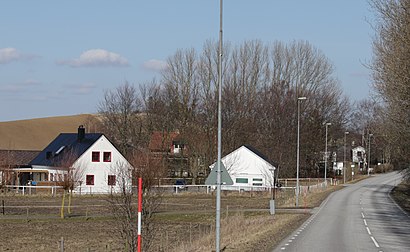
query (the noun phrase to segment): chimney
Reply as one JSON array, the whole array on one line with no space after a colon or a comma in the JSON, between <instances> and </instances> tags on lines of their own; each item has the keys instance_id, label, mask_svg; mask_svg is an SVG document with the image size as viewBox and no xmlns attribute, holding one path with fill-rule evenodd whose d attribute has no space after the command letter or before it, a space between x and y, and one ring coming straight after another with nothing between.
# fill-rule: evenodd
<instances>
[{"instance_id":1,"label":"chimney","mask_svg":"<svg viewBox=\"0 0 410 252\"><path fill-rule=\"evenodd\" d=\"M78 134L77 138L78 142L81 142L85 137L85 129L83 125L80 125L78 129Z\"/></svg>"}]
</instances>

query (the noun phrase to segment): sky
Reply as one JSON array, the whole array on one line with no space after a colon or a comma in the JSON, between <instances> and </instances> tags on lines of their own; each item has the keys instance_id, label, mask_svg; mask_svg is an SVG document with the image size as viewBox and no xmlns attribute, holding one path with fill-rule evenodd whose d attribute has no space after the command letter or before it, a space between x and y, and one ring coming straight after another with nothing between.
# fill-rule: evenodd
<instances>
[{"instance_id":1,"label":"sky","mask_svg":"<svg viewBox=\"0 0 410 252\"><path fill-rule=\"evenodd\" d=\"M105 92L128 82L136 85L160 78L159 72L165 65L165 60L179 49L195 48L200 53L206 40L219 40L219 0L127 0L119 1L97 0L69 0L63 1L47 0L23 1L3 0L0 9L0 122L35 118L92 113L96 112ZM335 77L339 79L342 90L353 102L368 98L371 90L370 71L365 66L372 58L371 42L374 32L371 26L373 15L367 0L223 0L223 40L237 46L247 40L259 40L267 44L276 41L288 43L299 40L305 40L323 52L335 68Z\"/></svg>"}]
</instances>

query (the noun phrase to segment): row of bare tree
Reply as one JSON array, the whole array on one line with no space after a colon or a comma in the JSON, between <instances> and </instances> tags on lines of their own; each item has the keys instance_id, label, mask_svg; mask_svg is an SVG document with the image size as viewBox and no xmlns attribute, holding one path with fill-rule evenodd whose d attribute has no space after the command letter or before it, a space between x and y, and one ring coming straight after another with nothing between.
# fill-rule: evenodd
<instances>
[{"instance_id":1,"label":"row of bare tree","mask_svg":"<svg viewBox=\"0 0 410 252\"><path fill-rule=\"evenodd\" d=\"M334 78L334 67L321 51L304 41L295 41L289 44L278 42L267 44L257 41L247 41L237 46L226 43L223 50L222 147L225 154L244 144L252 145L281 166L281 176L293 176L296 171L296 147L297 97L308 97L301 105L300 115L301 131L301 168L305 175L312 175L314 168L322 160L325 141L324 123L331 122L333 138L341 138L348 121L350 102L343 96L338 81ZM126 155L148 146L151 132L156 131L169 132L178 130L188 146L190 169L195 177L200 163L210 165L216 158L217 106L218 46L215 42L207 41L201 53L193 49L179 50L166 61L168 66L162 73L160 79L136 87L127 83L105 93L104 98L99 107L105 132Z\"/></svg>"},{"instance_id":2,"label":"row of bare tree","mask_svg":"<svg viewBox=\"0 0 410 252\"><path fill-rule=\"evenodd\" d=\"M391 157L391 161L397 168L408 168L410 157L410 65L409 57L410 55L410 2L406 0L371 0L370 2L376 17L374 27L376 34L373 40L373 59L369 66L373 74L374 87L378 95L378 99L376 105L371 107L374 115L371 119L371 127L389 154L394 153Z\"/></svg>"}]
</instances>

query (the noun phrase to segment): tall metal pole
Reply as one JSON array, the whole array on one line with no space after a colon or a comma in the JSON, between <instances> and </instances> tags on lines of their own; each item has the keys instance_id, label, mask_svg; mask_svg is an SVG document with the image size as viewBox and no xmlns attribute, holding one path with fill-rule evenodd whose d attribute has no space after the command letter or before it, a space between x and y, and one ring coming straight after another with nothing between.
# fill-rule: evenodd
<instances>
[{"instance_id":1,"label":"tall metal pole","mask_svg":"<svg viewBox=\"0 0 410 252\"><path fill-rule=\"evenodd\" d=\"M222 115L221 110L222 102L222 46L223 36L222 24L223 2L224 1L220 0L220 21L219 44L219 49L218 72L218 142L217 165L217 189L216 212L216 224L215 228L216 234L216 252L220 252L220 219L221 197L221 165L222 145L221 147L222 139L221 129L222 125Z\"/></svg>"},{"instance_id":2,"label":"tall metal pole","mask_svg":"<svg viewBox=\"0 0 410 252\"><path fill-rule=\"evenodd\" d=\"M142 177L138 178L138 219L137 244L137 252L141 252L142 248L141 241L141 236L142 210Z\"/></svg>"},{"instance_id":3,"label":"tall metal pole","mask_svg":"<svg viewBox=\"0 0 410 252\"><path fill-rule=\"evenodd\" d=\"M325 159L324 176L325 186L327 186L327 163L328 159L327 146L327 140L328 126L332 124L330 123L325 123Z\"/></svg>"},{"instance_id":4,"label":"tall metal pole","mask_svg":"<svg viewBox=\"0 0 410 252\"><path fill-rule=\"evenodd\" d=\"M346 135L350 133L346 131L344 134L344 152L343 167L343 174L344 182L343 182L345 185L346 181Z\"/></svg>"},{"instance_id":5,"label":"tall metal pole","mask_svg":"<svg viewBox=\"0 0 410 252\"><path fill-rule=\"evenodd\" d=\"M370 157L371 153L371 136L372 138L373 134L368 134L368 139L369 149L369 153L368 158L369 156L368 165L368 176L370 176L370 165L371 155Z\"/></svg>"},{"instance_id":6,"label":"tall metal pole","mask_svg":"<svg viewBox=\"0 0 410 252\"><path fill-rule=\"evenodd\" d=\"M300 139L300 101L302 100L306 100L306 97L298 97L297 104L297 164L296 171L297 169L296 178L296 207L300 206L299 205L299 157Z\"/></svg>"}]
</instances>

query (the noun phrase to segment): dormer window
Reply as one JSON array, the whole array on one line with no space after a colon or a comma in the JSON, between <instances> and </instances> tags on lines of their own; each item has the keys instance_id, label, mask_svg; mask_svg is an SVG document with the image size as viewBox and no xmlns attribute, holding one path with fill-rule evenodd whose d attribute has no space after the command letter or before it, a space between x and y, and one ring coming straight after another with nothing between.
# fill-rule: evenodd
<instances>
[{"instance_id":1,"label":"dormer window","mask_svg":"<svg viewBox=\"0 0 410 252\"><path fill-rule=\"evenodd\" d=\"M176 154L181 153L184 148L185 147L183 143L178 141L173 141L173 153Z\"/></svg>"},{"instance_id":2,"label":"dormer window","mask_svg":"<svg viewBox=\"0 0 410 252\"><path fill-rule=\"evenodd\" d=\"M61 146L56 152L55 154L58 155L62 152L60 151L63 151L65 147L66 146Z\"/></svg>"}]
</instances>

